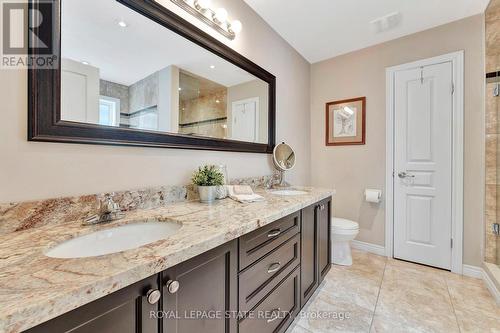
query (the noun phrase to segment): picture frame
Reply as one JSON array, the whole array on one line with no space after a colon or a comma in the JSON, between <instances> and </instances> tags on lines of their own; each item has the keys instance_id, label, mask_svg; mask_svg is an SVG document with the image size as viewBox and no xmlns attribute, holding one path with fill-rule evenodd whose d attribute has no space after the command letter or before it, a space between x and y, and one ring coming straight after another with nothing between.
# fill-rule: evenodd
<instances>
[{"instance_id":1,"label":"picture frame","mask_svg":"<svg viewBox=\"0 0 500 333\"><path fill-rule=\"evenodd\" d=\"M364 145L366 142L366 97L358 97L349 99L335 101L326 103L326 121L325 142L326 146Z\"/></svg>"}]
</instances>

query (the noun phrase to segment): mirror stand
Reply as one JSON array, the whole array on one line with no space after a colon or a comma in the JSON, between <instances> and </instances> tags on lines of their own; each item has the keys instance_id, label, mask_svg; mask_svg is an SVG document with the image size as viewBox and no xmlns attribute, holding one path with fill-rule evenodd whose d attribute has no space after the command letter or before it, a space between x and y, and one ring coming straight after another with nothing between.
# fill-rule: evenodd
<instances>
[{"instance_id":1,"label":"mirror stand","mask_svg":"<svg viewBox=\"0 0 500 333\"><path fill-rule=\"evenodd\" d=\"M282 189L291 187L291 185L287 182L285 180L285 171L283 170L277 170L278 172L279 179L279 183L273 185L273 188L278 189Z\"/></svg>"}]
</instances>

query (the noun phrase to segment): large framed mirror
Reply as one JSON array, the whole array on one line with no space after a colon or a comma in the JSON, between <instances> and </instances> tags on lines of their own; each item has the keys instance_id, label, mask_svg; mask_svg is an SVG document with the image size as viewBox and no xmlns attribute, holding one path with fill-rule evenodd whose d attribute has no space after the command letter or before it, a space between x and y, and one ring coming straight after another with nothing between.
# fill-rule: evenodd
<instances>
[{"instance_id":1,"label":"large framed mirror","mask_svg":"<svg viewBox=\"0 0 500 333\"><path fill-rule=\"evenodd\" d=\"M56 61L55 68L33 68L29 70L29 128L28 139L33 141L125 145L267 153L272 153L275 142L275 77L265 70L153 0L50 0L51 6L44 5L47 1L31 0L29 5L51 20L52 25L42 25L35 29L35 35L50 39ZM35 57L39 51L32 49L30 54Z\"/></svg>"}]
</instances>

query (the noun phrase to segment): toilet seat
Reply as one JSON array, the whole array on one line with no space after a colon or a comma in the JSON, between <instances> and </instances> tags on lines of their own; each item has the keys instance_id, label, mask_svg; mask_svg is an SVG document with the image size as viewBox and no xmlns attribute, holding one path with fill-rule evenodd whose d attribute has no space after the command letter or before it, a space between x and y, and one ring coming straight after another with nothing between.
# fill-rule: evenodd
<instances>
[{"instance_id":1,"label":"toilet seat","mask_svg":"<svg viewBox=\"0 0 500 333\"><path fill-rule=\"evenodd\" d=\"M336 217L332 218L331 229L333 232L340 231L338 232L347 231L358 231L359 229L359 224L353 221L341 218L334 218Z\"/></svg>"}]
</instances>

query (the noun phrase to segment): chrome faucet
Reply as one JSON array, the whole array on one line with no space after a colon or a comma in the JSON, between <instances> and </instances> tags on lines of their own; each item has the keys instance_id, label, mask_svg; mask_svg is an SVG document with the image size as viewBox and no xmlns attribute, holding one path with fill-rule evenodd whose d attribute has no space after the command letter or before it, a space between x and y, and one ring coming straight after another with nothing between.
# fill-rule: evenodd
<instances>
[{"instance_id":1,"label":"chrome faucet","mask_svg":"<svg viewBox=\"0 0 500 333\"><path fill-rule=\"evenodd\" d=\"M99 205L97 214L95 214L85 219L83 225L92 225L109 222L120 219L124 217L124 213L120 210L119 204L113 201L113 197L114 193L106 193L103 198L99 200Z\"/></svg>"}]
</instances>

